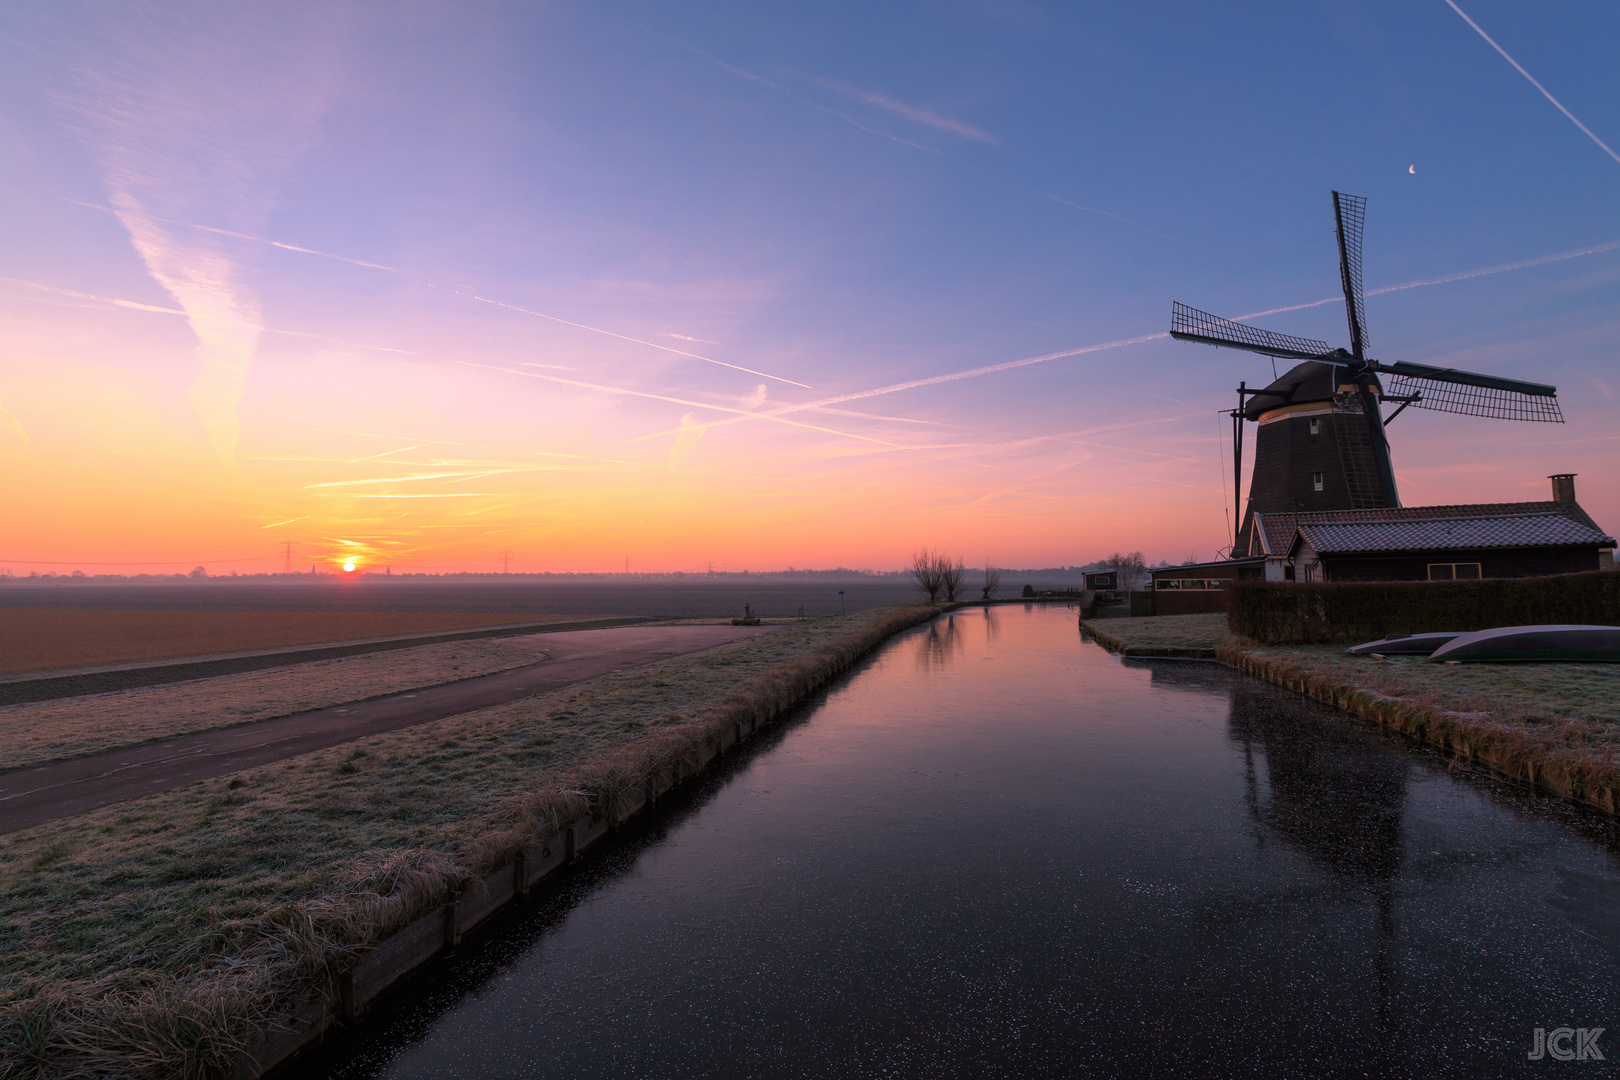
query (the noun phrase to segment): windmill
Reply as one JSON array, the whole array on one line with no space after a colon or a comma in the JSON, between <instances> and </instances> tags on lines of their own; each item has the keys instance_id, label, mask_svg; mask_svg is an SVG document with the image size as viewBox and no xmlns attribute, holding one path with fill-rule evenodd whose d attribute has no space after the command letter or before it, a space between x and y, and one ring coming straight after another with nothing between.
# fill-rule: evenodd
<instances>
[{"instance_id":1,"label":"windmill","mask_svg":"<svg viewBox=\"0 0 1620 1080\"><path fill-rule=\"evenodd\" d=\"M1501 419L1563 423L1553 386L1407 362L1384 363L1367 356L1361 250L1366 199L1334 191L1333 198L1341 275L1351 348L1331 348L1326 342L1271 332L1174 303L1170 334L1176 339L1244 350L1300 363L1263 389L1238 388L1238 408L1233 411L1236 513L1233 557L1247 554L1252 513L1370 509L1400 506L1385 426L1408 407ZM1243 420L1257 423L1255 459L1247 509L1242 504ZM1385 401L1399 405L1387 418L1382 414Z\"/></svg>"}]
</instances>

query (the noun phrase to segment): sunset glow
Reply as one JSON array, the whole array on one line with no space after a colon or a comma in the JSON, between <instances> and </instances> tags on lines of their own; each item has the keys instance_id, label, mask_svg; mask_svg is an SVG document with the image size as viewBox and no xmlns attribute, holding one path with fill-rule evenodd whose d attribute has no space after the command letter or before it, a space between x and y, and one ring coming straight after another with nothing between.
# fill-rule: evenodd
<instances>
[{"instance_id":1,"label":"sunset glow","mask_svg":"<svg viewBox=\"0 0 1620 1080\"><path fill-rule=\"evenodd\" d=\"M1330 187L1367 194L1368 321L1376 355L1557 383L1568 424L1552 428L1410 412L1390 428L1402 496L1411 503L1544 499L1548 473L1577 472L1581 503L1608 529L1620 528L1614 352L1620 228L1612 209L1620 169L1441 3L1433 11L1383 8L1378 32L1302 12L1229 18L1189 5L1168 36L1126 7L1068 14L711 10L498 7L472 21L453 9L305 8L46 6L6 16L9 232L0 247L0 571L229 574L338 566L354 572L688 570L898 566L923 543L1009 566L1073 565L1124 547L1156 559L1211 558L1230 538L1232 388L1271 380L1267 360L1177 343L1163 334L1173 298L1298 334L1344 340L1328 202ZM1620 139L1620 111L1602 44L1620 33L1614 12L1499 8L1469 12L1597 136ZM1341 82L1319 78L1322 54L1353 62L1374 92L1347 114Z\"/></svg>"}]
</instances>

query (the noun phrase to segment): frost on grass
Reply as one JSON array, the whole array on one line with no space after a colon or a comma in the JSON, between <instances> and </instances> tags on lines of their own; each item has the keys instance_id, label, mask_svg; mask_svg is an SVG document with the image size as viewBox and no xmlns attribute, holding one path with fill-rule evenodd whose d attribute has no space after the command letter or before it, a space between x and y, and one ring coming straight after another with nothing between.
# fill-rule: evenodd
<instances>
[{"instance_id":1,"label":"frost on grass","mask_svg":"<svg viewBox=\"0 0 1620 1080\"><path fill-rule=\"evenodd\" d=\"M932 616L933 610L905 607L794 624L765 635L441 721L392 732L134 801L0 838L0 1078L67 1074L198 1075L221 1067L299 995L325 992L364 949L511 857L516 850L586 813L607 812L649 774L699 757L730 723L783 710L899 630Z\"/></svg>"},{"instance_id":2,"label":"frost on grass","mask_svg":"<svg viewBox=\"0 0 1620 1080\"><path fill-rule=\"evenodd\" d=\"M0 707L0 759L7 769L23 768L168 737L227 727L503 671L540 660L535 650L496 641L473 640L359 655L265 670L80 697Z\"/></svg>"}]
</instances>

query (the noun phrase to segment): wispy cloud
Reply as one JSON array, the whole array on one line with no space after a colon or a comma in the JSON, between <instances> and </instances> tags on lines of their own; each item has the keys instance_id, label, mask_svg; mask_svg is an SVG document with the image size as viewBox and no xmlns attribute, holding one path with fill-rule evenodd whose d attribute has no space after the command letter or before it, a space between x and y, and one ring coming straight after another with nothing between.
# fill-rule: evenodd
<instances>
[{"instance_id":1,"label":"wispy cloud","mask_svg":"<svg viewBox=\"0 0 1620 1080\"><path fill-rule=\"evenodd\" d=\"M188 395L218 454L233 457L238 434L237 408L262 328L261 308L231 240L236 232L251 234L272 208L281 175L311 138L324 101L327 80L322 73L331 32L320 9L287 4L262 11L197 2L150 9L137 21L110 14L88 28L80 53L69 60L74 83L59 96L101 167L110 205L152 277L176 299L197 339L198 372ZM235 226L207 235L172 223L203 218Z\"/></svg>"},{"instance_id":2,"label":"wispy cloud","mask_svg":"<svg viewBox=\"0 0 1620 1080\"><path fill-rule=\"evenodd\" d=\"M1544 96L1551 103L1607 154L1619 164L1620 156L1582 122L1508 53L1452 0L1444 0L1447 4Z\"/></svg>"},{"instance_id":3,"label":"wispy cloud","mask_svg":"<svg viewBox=\"0 0 1620 1080\"><path fill-rule=\"evenodd\" d=\"M708 339L702 339L687 335L672 332L665 335L668 337L693 343L716 344L720 344L719 342Z\"/></svg>"},{"instance_id":4,"label":"wispy cloud","mask_svg":"<svg viewBox=\"0 0 1620 1080\"><path fill-rule=\"evenodd\" d=\"M820 85L843 95L917 123L957 136L991 144L998 143L994 136L978 127L896 99L885 94L867 90L834 80L819 79Z\"/></svg>"},{"instance_id":5,"label":"wispy cloud","mask_svg":"<svg viewBox=\"0 0 1620 1080\"><path fill-rule=\"evenodd\" d=\"M21 422L5 407L4 402L0 400L0 437L0 444L7 442L14 442L20 446L25 453L31 446L29 437Z\"/></svg>"},{"instance_id":6,"label":"wispy cloud","mask_svg":"<svg viewBox=\"0 0 1620 1080\"><path fill-rule=\"evenodd\" d=\"M669 451L669 466L673 469L684 467L690 454L704 433L705 428L696 422L694 413L687 412L680 419L680 429Z\"/></svg>"}]
</instances>

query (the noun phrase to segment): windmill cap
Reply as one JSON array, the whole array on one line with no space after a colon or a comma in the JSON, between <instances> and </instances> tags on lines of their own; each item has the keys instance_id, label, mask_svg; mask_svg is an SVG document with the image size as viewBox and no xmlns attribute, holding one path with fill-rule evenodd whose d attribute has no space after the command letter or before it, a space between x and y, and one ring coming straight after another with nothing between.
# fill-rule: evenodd
<instances>
[{"instance_id":1,"label":"windmill cap","mask_svg":"<svg viewBox=\"0 0 1620 1080\"><path fill-rule=\"evenodd\" d=\"M1247 420L1257 420L1265 414L1286 406L1333 401L1345 382L1342 366L1309 359L1300 363L1283 374L1245 404L1244 415ZM1382 393L1381 383L1375 379L1376 392Z\"/></svg>"}]
</instances>

